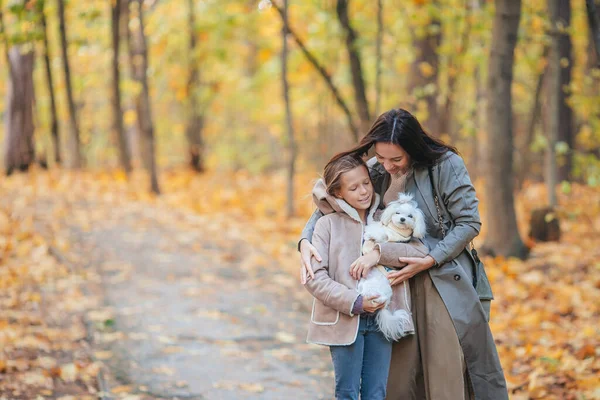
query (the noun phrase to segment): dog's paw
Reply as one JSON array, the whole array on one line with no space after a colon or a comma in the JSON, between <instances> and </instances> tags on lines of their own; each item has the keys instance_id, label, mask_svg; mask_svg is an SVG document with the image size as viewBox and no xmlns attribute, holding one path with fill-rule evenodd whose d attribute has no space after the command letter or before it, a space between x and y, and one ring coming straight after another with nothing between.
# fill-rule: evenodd
<instances>
[{"instance_id":1,"label":"dog's paw","mask_svg":"<svg viewBox=\"0 0 600 400\"><path fill-rule=\"evenodd\" d=\"M367 240L365 240L365 241L362 248L363 254L365 254L371 252L374 248L376 244L377 243L373 240L369 239Z\"/></svg>"},{"instance_id":2,"label":"dog's paw","mask_svg":"<svg viewBox=\"0 0 600 400\"><path fill-rule=\"evenodd\" d=\"M387 242L387 234L380 223L375 224L369 225L365 228L364 237L365 240L371 240L377 243Z\"/></svg>"}]
</instances>

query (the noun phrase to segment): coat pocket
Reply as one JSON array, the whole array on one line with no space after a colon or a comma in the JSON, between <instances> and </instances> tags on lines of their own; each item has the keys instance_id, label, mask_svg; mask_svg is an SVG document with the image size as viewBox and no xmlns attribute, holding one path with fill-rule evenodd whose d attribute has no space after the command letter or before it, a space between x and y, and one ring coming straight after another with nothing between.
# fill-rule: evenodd
<instances>
[{"instance_id":1,"label":"coat pocket","mask_svg":"<svg viewBox=\"0 0 600 400\"><path fill-rule=\"evenodd\" d=\"M325 306L320 300L314 298L311 318L311 322L317 325L334 325L338 323L339 319L339 311L334 310L330 307Z\"/></svg>"},{"instance_id":2,"label":"coat pocket","mask_svg":"<svg viewBox=\"0 0 600 400\"><path fill-rule=\"evenodd\" d=\"M481 300L493 300L494 298L490 284L482 262L476 264L477 275L477 279L476 290Z\"/></svg>"},{"instance_id":3,"label":"coat pocket","mask_svg":"<svg viewBox=\"0 0 600 400\"><path fill-rule=\"evenodd\" d=\"M471 252L468 248L465 248L465 252L468 254L469 258L473 264L474 268L473 284L479 297L481 301L489 301L494 299L490 283L487 276L483 263L479 259L479 261L474 258Z\"/></svg>"}]
</instances>

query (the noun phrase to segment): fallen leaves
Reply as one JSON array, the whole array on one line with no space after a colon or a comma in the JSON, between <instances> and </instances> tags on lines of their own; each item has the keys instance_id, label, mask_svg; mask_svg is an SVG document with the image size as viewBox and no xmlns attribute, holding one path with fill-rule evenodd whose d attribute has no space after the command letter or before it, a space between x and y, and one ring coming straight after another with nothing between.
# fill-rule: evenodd
<instances>
[{"instance_id":1,"label":"fallen leaves","mask_svg":"<svg viewBox=\"0 0 600 400\"><path fill-rule=\"evenodd\" d=\"M166 366L158 366L160 367L156 367L152 368L152 372L158 374L170 376L174 376L176 372L176 370L174 368Z\"/></svg>"},{"instance_id":2,"label":"fallen leaves","mask_svg":"<svg viewBox=\"0 0 600 400\"><path fill-rule=\"evenodd\" d=\"M85 346L79 341L87 335L83 326L81 309L93 303L91 297L82 302L83 295L78 286L85 281L56 259L49 251L53 245L40 234L31 210L27 208L28 194L23 192L20 197L8 207L4 202L0 207L0 388L0 393L11 398L35 398L40 395L58 398L90 399L89 393L95 393L95 382L99 366L86 357ZM10 198L5 196L2 200L6 201Z\"/></svg>"},{"instance_id":3,"label":"fallen leaves","mask_svg":"<svg viewBox=\"0 0 600 400\"><path fill-rule=\"evenodd\" d=\"M486 268L497 298L492 304L492 315L491 324L513 398L550 399L577 398L598 398L600 367L599 337L600 293L598 286L600 271L595 266L600 256L599 238L597 232L590 231L590 224L600 218L598 205L589 204L589 208L580 211L579 217L586 213L586 217L580 220L561 219L563 237L560 243L537 244L532 250L531 258L526 261L498 259L486 259ZM573 184L573 190L583 197L561 197L561 204L563 208L579 209L578 201L587 202L597 194L593 193L597 189L589 189L590 193L583 195L581 186ZM528 199L536 197L525 190L521 197ZM531 187L530 190L538 191L540 187Z\"/></svg>"},{"instance_id":4,"label":"fallen leaves","mask_svg":"<svg viewBox=\"0 0 600 400\"><path fill-rule=\"evenodd\" d=\"M220 381L213 384L213 387L218 389L231 390L239 389L247 392L254 393L261 393L265 390L264 386L258 383L250 383L227 381Z\"/></svg>"},{"instance_id":5,"label":"fallen leaves","mask_svg":"<svg viewBox=\"0 0 600 400\"><path fill-rule=\"evenodd\" d=\"M113 355L112 351L97 351L95 352L94 353L94 357L98 360L108 360L112 358L113 356Z\"/></svg>"},{"instance_id":6,"label":"fallen leaves","mask_svg":"<svg viewBox=\"0 0 600 400\"><path fill-rule=\"evenodd\" d=\"M295 241L313 208L309 196L313 174L298 176L296 184L298 218L286 219L285 214L285 175L257 176L242 172L225 175L213 173L199 175L175 169L164 176L164 195L158 198L142 193L146 187L136 175L128 185L118 173L99 174L88 172L72 175L60 171L38 174L36 182L39 192L53 197L51 241L47 241L36 231L34 217L28 209L36 201L28 177L19 175L0 183L7 192L20 194L9 207L0 208L0 346L0 373L9 374L19 382L29 382L42 395L54 389L47 383L53 377L64 382L88 382L99 367L96 363L80 364L74 359L58 359L55 353L58 348L72 355L85 335L83 327L53 329L41 312L49 292L62 312L76 313L93 308L78 288L79 284L93 278L93 274L76 276L50 254L53 248L70 255L75 245L63 229L67 219L85 230L95 226L108 226L111 222L106 216L111 209L126 209L145 202L158 209L181 210L181 218L172 220L172 213L157 213L147 216L166 225L177 224L180 230L174 237L164 237L160 245L165 254L151 260L164 267L174 260L167 254L177 241L202 255L211 263L235 263L245 277L241 285L245 291L254 284L269 279L269 291L288 295L297 284L298 258ZM560 243L534 244L531 257L527 262L497 258L484 260L497 299L492 304L492 327L513 399L600 399L600 343L600 245L600 190L572 183L570 195L561 194L559 216L564 234ZM183 351L173 338L164 334L165 328L157 323L146 331L126 334L108 329L95 334L99 344L123 340L155 340L163 345L163 354L175 354ZM208 269L189 282L182 294L191 300L202 297L202 287L217 288L227 280ZM293 364L296 355L288 348L301 340L280 325L274 334L278 347L269 351L270 356ZM211 304L205 309L192 310L189 317L206 319L211 324L236 323L236 318ZM132 265L115 262L99 266L114 285L134 278ZM529 185L519 196L517 204L519 215L528 216L528 208L545 195L544 185ZM212 386L218 389L262 393L266 387L254 382L218 381ZM112 328L116 317L114 309L104 308L87 312L87 318L101 327ZM86 198L100 199L105 207L72 213L72 203ZM240 308L242 314L268 315L270 307L260 304L247 304ZM202 232L221 243L219 248L206 248L193 226L202 226ZM144 224L139 223L139 232L126 236L126 243L137 245L144 242ZM223 348L223 355L251 358L255 356L238 348ZM112 393L133 400L135 387L113 388ZM331 379L331 371L315 368L307 372L317 379ZM156 366L153 372L165 376L176 376L172 366ZM109 360L114 355L107 350L94 353L96 360ZM238 240L247 243L250 250L242 252L234 245ZM527 224L522 216L520 223L523 234ZM138 310L127 310L134 316ZM180 387L187 383L177 380Z\"/></svg>"},{"instance_id":7,"label":"fallen leaves","mask_svg":"<svg viewBox=\"0 0 600 400\"><path fill-rule=\"evenodd\" d=\"M292 334L285 332L280 331L275 334L275 338L279 341L283 343L287 343L287 344L296 342L296 337Z\"/></svg>"}]
</instances>

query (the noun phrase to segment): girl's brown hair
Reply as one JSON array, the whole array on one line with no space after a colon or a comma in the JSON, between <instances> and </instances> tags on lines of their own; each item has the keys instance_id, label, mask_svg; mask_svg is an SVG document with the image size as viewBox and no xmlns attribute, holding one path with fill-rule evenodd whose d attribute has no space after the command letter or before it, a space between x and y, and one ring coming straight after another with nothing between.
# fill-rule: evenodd
<instances>
[{"instance_id":1,"label":"girl's brown hair","mask_svg":"<svg viewBox=\"0 0 600 400\"><path fill-rule=\"evenodd\" d=\"M336 196L339 192L341 188L341 175L358 167L362 166L368 171L366 163L358 153L354 152L343 152L334 156L326 165L324 171L324 179L328 195Z\"/></svg>"}]
</instances>

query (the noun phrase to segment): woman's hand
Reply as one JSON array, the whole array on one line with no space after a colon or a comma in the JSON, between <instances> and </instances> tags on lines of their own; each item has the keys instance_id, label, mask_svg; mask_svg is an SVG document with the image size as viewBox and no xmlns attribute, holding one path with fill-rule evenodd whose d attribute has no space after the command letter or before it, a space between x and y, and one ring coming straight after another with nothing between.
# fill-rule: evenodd
<instances>
[{"instance_id":1,"label":"woman's hand","mask_svg":"<svg viewBox=\"0 0 600 400\"><path fill-rule=\"evenodd\" d=\"M314 274L311 263L311 258L314 257L317 261L321 262L322 258L317 250L307 239L303 239L300 244L301 262L301 282L304 286L310 279L314 278Z\"/></svg>"},{"instance_id":2,"label":"woman's hand","mask_svg":"<svg viewBox=\"0 0 600 400\"><path fill-rule=\"evenodd\" d=\"M388 278L392 286L405 281L411 278L420 272L424 271L430 268L435 264L435 260L429 255L422 258L418 257L400 257L399 261L407 264L406 266L399 270L388 274Z\"/></svg>"},{"instance_id":3,"label":"woman's hand","mask_svg":"<svg viewBox=\"0 0 600 400\"><path fill-rule=\"evenodd\" d=\"M379 296L375 295L369 297L365 299L363 299L363 311L370 313L372 313L384 307L386 303L382 302L378 302Z\"/></svg>"},{"instance_id":4,"label":"woman's hand","mask_svg":"<svg viewBox=\"0 0 600 400\"><path fill-rule=\"evenodd\" d=\"M378 262L380 257L379 248L374 248L373 250L366 254L360 257L351 264L350 269L350 274L354 279L358 280L362 277L366 277L370 268L374 267Z\"/></svg>"}]
</instances>

